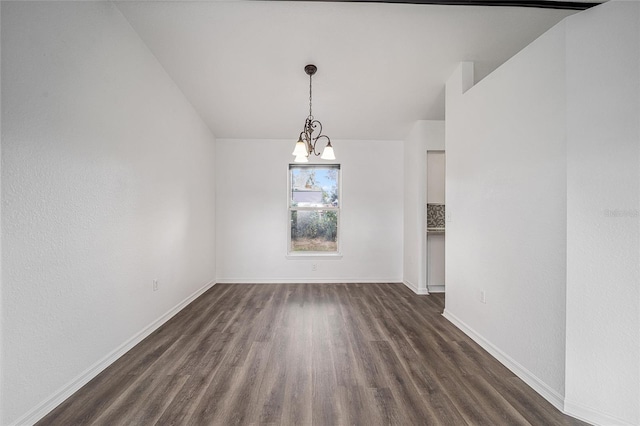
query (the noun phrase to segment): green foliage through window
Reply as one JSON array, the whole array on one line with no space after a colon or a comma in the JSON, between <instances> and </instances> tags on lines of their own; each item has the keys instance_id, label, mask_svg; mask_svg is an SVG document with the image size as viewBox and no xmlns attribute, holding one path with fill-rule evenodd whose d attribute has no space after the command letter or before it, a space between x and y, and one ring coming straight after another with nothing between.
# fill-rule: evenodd
<instances>
[{"instance_id":1,"label":"green foliage through window","mask_svg":"<svg viewBox=\"0 0 640 426\"><path fill-rule=\"evenodd\" d=\"M338 248L340 169L339 165L321 166L317 165L309 166L290 165L290 197L289 201L290 221L290 252L337 252Z\"/></svg>"}]
</instances>

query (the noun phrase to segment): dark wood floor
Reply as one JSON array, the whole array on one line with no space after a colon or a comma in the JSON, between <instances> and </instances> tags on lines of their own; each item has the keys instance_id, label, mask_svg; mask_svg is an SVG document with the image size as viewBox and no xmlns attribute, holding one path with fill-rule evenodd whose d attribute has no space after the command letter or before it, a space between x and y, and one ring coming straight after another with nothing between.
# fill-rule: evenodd
<instances>
[{"instance_id":1,"label":"dark wood floor","mask_svg":"<svg viewBox=\"0 0 640 426\"><path fill-rule=\"evenodd\" d=\"M443 295L417 296L400 284L331 284L227 285L217 284L40 421L38 425L228 425L236 424L331 425L578 425L583 423L563 415L440 315L444 306Z\"/></svg>"}]
</instances>

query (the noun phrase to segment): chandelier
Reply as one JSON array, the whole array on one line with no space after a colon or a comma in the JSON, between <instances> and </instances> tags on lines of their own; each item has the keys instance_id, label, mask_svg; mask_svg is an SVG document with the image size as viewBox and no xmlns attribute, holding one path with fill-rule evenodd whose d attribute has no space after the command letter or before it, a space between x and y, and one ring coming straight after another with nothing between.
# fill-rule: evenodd
<instances>
[{"instance_id":1,"label":"chandelier","mask_svg":"<svg viewBox=\"0 0 640 426\"><path fill-rule=\"evenodd\" d=\"M317 66L310 64L305 66L304 70L309 77L309 114L306 119L303 131L300 134L292 154L295 156L294 162L299 163L307 163L311 154L317 156L321 155L316 151L316 145L319 139L326 139L327 143L322 153L321 159L328 160L335 160L336 158L329 137L322 134L322 124L312 116L312 76L317 72Z\"/></svg>"}]
</instances>

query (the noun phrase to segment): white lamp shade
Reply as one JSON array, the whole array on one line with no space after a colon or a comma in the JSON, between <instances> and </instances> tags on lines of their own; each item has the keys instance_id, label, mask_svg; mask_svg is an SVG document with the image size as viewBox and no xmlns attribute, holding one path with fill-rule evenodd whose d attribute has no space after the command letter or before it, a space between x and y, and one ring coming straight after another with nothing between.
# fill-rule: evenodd
<instances>
[{"instance_id":1,"label":"white lamp shade","mask_svg":"<svg viewBox=\"0 0 640 426\"><path fill-rule=\"evenodd\" d=\"M294 160L295 163L308 163L308 156L306 155L297 155Z\"/></svg>"},{"instance_id":2,"label":"white lamp shade","mask_svg":"<svg viewBox=\"0 0 640 426\"><path fill-rule=\"evenodd\" d=\"M297 156L308 156L307 148L305 143L301 140L298 140L298 141L295 145L294 151L293 151L292 155Z\"/></svg>"},{"instance_id":3,"label":"white lamp shade","mask_svg":"<svg viewBox=\"0 0 640 426\"><path fill-rule=\"evenodd\" d=\"M334 160L336 159L334 151L330 143L324 149L322 155L321 154L321 159L328 160Z\"/></svg>"}]
</instances>

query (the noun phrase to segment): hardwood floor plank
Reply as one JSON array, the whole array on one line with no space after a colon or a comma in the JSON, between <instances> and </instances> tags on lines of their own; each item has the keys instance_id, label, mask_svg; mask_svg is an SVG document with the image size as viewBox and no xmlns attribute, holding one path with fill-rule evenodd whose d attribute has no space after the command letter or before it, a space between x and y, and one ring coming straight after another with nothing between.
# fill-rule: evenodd
<instances>
[{"instance_id":1,"label":"hardwood floor plank","mask_svg":"<svg viewBox=\"0 0 640 426\"><path fill-rule=\"evenodd\" d=\"M137 409L138 404L149 396L153 388L153 382L158 379L150 374L143 377L140 377L113 400L99 416L91 422L93 424L102 425L123 424L127 423Z\"/></svg>"},{"instance_id":2,"label":"hardwood floor plank","mask_svg":"<svg viewBox=\"0 0 640 426\"><path fill-rule=\"evenodd\" d=\"M312 353L311 349L312 335L312 321L309 312L310 296L309 287L305 285L296 285L290 300L286 325L291 336L290 345L286 349L287 372L285 385L284 402L282 417L282 424L289 425L312 425Z\"/></svg>"},{"instance_id":3,"label":"hardwood floor plank","mask_svg":"<svg viewBox=\"0 0 640 426\"><path fill-rule=\"evenodd\" d=\"M374 407L377 414L378 422L375 424L392 425L406 425L404 417L401 416L394 396L389 388L377 388L375 389L370 389L375 403Z\"/></svg>"},{"instance_id":4,"label":"hardwood floor plank","mask_svg":"<svg viewBox=\"0 0 640 426\"><path fill-rule=\"evenodd\" d=\"M452 403L457 409L460 414L466 421L470 425L479 425L494 426L495 424L488 413L486 412L475 394L471 392L464 385L460 379L447 377L440 379L445 391L451 398Z\"/></svg>"},{"instance_id":5,"label":"hardwood floor plank","mask_svg":"<svg viewBox=\"0 0 640 426\"><path fill-rule=\"evenodd\" d=\"M439 389L438 391L429 393L425 396L427 403L431 405L436 415L444 425L453 426L463 425L467 423L464 418L456 407L447 393Z\"/></svg>"},{"instance_id":6,"label":"hardwood floor plank","mask_svg":"<svg viewBox=\"0 0 640 426\"><path fill-rule=\"evenodd\" d=\"M544 426L585 424L561 413L442 316L445 295L417 296L400 284L318 284L230 285L218 284L210 289L42 419L37 425L162 425L327 425L453 425L523 425Z\"/></svg>"},{"instance_id":7,"label":"hardwood floor plank","mask_svg":"<svg viewBox=\"0 0 640 426\"><path fill-rule=\"evenodd\" d=\"M495 424L505 424L514 425L531 426L529 422L510 404L481 376L465 376L465 384L477 398L481 403L485 410L493 420Z\"/></svg>"},{"instance_id":8,"label":"hardwood floor plank","mask_svg":"<svg viewBox=\"0 0 640 426\"><path fill-rule=\"evenodd\" d=\"M185 424L195 424L200 425L211 424L215 424L216 417L223 409L225 401L228 399L233 378L238 373L238 369L232 367L216 368L216 373L200 388L193 391L196 396L194 403L195 407L191 412L191 415L184 418Z\"/></svg>"},{"instance_id":9,"label":"hardwood floor plank","mask_svg":"<svg viewBox=\"0 0 640 426\"><path fill-rule=\"evenodd\" d=\"M341 312L344 319L345 337L348 341L350 345L350 352L352 359L351 367L359 377L358 383L364 383L367 387L378 388L382 388L387 386L387 382L374 359L370 342L375 341L376 334L370 334L368 339L362 331L368 322L363 320L361 315L354 315L350 303L355 301L359 302L362 298L349 296L348 298L343 298L341 305Z\"/></svg>"},{"instance_id":10,"label":"hardwood floor plank","mask_svg":"<svg viewBox=\"0 0 640 426\"><path fill-rule=\"evenodd\" d=\"M84 425L91 424L93 420L107 410L115 398L121 393L123 389L126 389L135 381L136 377L128 375L107 375L102 373L78 391L40 421L38 425Z\"/></svg>"},{"instance_id":11,"label":"hardwood floor plank","mask_svg":"<svg viewBox=\"0 0 640 426\"><path fill-rule=\"evenodd\" d=\"M485 352L477 345L471 345L468 341L464 340L455 342L458 348L458 350L462 352L466 358L479 367L481 371L492 376L493 378L500 379L516 377L513 373L493 357L487 357Z\"/></svg>"},{"instance_id":12,"label":"hardwood floor plank","mask_svg":"<svg viewBox=\"0 0 640 426\"><path fill-rule=\"evenodd\" d=\"M274 342L253 342L248 354L246 367L242 369L233 378L230 389L222 410L219 410L217 418L221 424L241 425L248 424L255 424L259 418L263 407L257 407L258 393L266 368L268 358Z\"/></svg>"},{"instance_id":13,"label":"hardwood floor plank","mask_svg":"<svg viewBox=\"0 0 640 426\"><path fill-rule=\"evenodd\" d=\"M169 426L175 426L188 424L187 420L194 416L195 410L203 394L203 389L206 389L209 383L209 377L202 375L188 376L185 383L176 393L155 424Z\"/></svg>"},{"instance_id":14,"label":"hardwood floor plank","mask_svg":"<svg viewBox=\"0 0 640 426\"><path fill-rule=\"evenodd\" d=\"M377 354L388 375L389 385L398 406L403 408L401 412L405 419L405 424L423 424L437 425L443 423L435 415L430 404L425 404L418 390L413 384L410 377L402 366L393 349L390 343L382 341L374 343L374 347Z\"/></svg>"},{"instance_id":15,"label":"hardwood floor plank","mask_svg":"<svg viewBox=\"0 0 640 426\"><path fill-rule=\"evenodd\" d=\"M148 396L146 400L139 404L138 409L125 421L132 425L148 425L156 424L166 409L174 399L189 378L189 376L167 376L159 378L158 382L153 384L154 388L152 392Z\"/></svg>"},{"instance_id":16,"label":"hardwood floor plank","mask_svg":"<svg viewBox=\"0 0 640 426\"><path fill-rule=\"evenodd\" d=\"M331 348L329 325L329 318L333 311L327 302L326 287L314 286L312 290L312 296L315 303L310 304L312 323L312 339L311 343L312 357L312 423L320 425L335 425L342 424L339 402L336 397L338 388L335 366Z\"/></svg>"},{"instance_id":17,"label":"hardwood floor plank","mask_svg":"<svg viewBox=\"0 0 640 426\"><path fill-rule=\"evenodd\" d=\"M342 424L355 425L368 425L377 424L377 419L370 408L374 402L371 397L366 391L367 389L360 386L339 386L338 391L338 398L342 407L345 407L345 422Z\"/></svg>"},{"instance_id":18,"label":"hardwood floor plank","mask_svg":"<svg viewBox=\"0 0 640 426\"><path fill-rule=\"evenodd\" d=\"M282 418L282 413L284 404L285 386L287 378L288 366L287 348L289 344L290 337L282 330L274 339L273 346L268 358L263 377L258 390L256 405L261 408L259 419L260 424L271 423L279 424Z\"/></svg>"}]
</instances>

